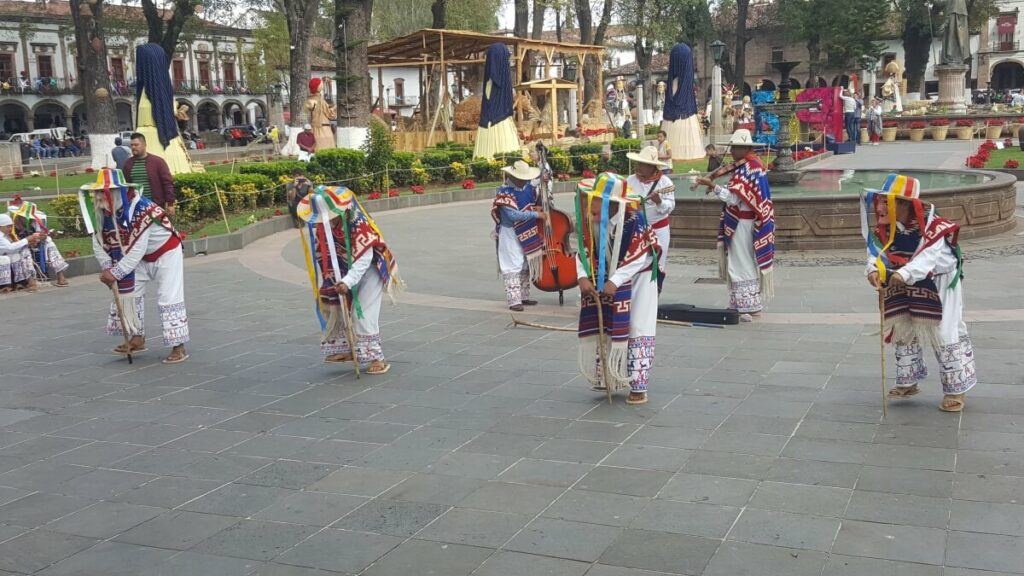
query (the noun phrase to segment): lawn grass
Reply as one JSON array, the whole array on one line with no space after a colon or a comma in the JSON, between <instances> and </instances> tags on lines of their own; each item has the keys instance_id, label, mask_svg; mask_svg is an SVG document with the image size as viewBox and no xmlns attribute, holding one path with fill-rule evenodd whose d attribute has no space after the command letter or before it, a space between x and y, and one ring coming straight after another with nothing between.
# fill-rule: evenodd
<instances>
[{"instance_id":1,"label":"lawn grass","mask_svg":"<svg viewBox=\"0 0 1024 576\"><path fill-rule=\"evenodd\" d=\"M1016 160L1022 168L1024 165L1024 154L1019 147L1012 147L1001 149L992 149L989 160L985 165L986 168L1003 168L1007 160Z\"/></svg>"},{"instance_id":2,"label":"lawn grass","mask_svg":"<svg viewBox=\"0 0 1024 576\"><path fill-rule=\"evenodd\" d=\"M44 191L57 191L58 179L47 175L30 176L26 174L25 178L17 179L6 177L0 181L0 195L20 193L37 187ZM96 173L82 173L74 175L63 175L59 177L60 192L75 193L82 184L95 182L97 177ZM231 164L224 165L208 166L204 167L207 172L230 172L232 168ZM40 171L38 165L26 169ZM234 167L237 171L238 164Z\"/></svg>"}]
</instances>

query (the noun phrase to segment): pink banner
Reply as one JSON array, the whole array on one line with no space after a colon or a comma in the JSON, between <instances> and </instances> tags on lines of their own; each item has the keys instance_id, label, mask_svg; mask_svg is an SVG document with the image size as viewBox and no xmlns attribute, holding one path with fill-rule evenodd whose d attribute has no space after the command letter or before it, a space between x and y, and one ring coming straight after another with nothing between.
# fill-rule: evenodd
<instances>
[{"instance_id":1,"label":"pink banner","mask_svg":"<svg viewBox=\"0 0 1024 576\"><path fill-rule=\"evenodd\" d=\"M839 97L840 87L827 87L823 88L813 88L805 89L796 96L796 102L806 102L820 100L821 104L817 110L801 110L797 112L797 118L802 122L807 123L814 127L821 126L826 135L830 135L840 141L843 128L843 114L842 102Z\"/></svg>"}]
</instances>

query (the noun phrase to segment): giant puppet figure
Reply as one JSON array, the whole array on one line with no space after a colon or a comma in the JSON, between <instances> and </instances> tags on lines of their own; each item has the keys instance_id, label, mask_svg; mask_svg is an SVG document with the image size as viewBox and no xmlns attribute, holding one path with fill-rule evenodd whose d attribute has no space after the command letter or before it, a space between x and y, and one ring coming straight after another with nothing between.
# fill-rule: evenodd
<instances>
[{"instance_id":1,"label":"giant puppet figure","mask_svg":"<svg viewBox=\"0 0 1024 576\"><path fill-rule=\"evenodd\" d=\"M510 55L507 47L501 43L494 43L486 51L484 74L483 96L473 157L492 158L496 154L507 152L520 151L521 145L513 117L513 82L510 66Z\"/></svg>"},{"instance_id":2,"label":"giant puppet figure","mask_svg":"<svg viewBox=\"0 0 1024 576\"><path fill-rule=\"evenodd\" d=\"M705 157L703 138L697 114L697 108L694 90L694 67L691 49L685 43L679 43L670 51L669 75L661 128L666 132L674 160L691 160Z\"/></svg>"},{"instance_id":3,"label":"giant puppet figure","mask_svg":"<svg viewBox=\"0 0 1024 576\"><path fill-rule=\"evenodd\" d=\"M325 98L321 90L322 80L318 78L312 78L309 82L309 96L305 102L304 107L308 115L308 122L311 126L316 140L316 150L319 151L336 147L334 134L332 130L331 122L336 120L336 109Z\"/></svg>"},{"instance_id":4,"label":"giant puppet figure","mask_svg":"<svg viewBox=\"0 0 1024 576\"><path fill-rule=\"evenodd\" d=\"M147 143L147 152L163 158L167 164L171 174L186 173L193 171L185 146L179 132L175 112L175 105L172 82L170 78L168 58L162 47L156 43L140 44L136 49L136 131L144 135Z\"/></svg>"}]
</instances>

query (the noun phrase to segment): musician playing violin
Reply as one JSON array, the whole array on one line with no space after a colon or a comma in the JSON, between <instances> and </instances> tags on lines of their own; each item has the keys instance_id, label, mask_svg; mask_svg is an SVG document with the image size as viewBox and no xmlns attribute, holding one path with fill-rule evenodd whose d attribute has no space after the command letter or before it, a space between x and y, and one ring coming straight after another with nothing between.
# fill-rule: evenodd
<instances>
[{"instance_id":1,"label":"musician playing violin","mask_svg":"<svg viewBox=\"0 0 1024 576\"><path fill-rule=\"evenodd\" d=\"M675 185L663 171L672 165L659 159L658 149L653 146L646 146L637 153L628 153L627 157L633 162L634 172L627 180L627 184L632 193L644 198L644 208L646 217L658 240L661 250L658 266L658 292L662 290L667 262L667 252L670 240L670 216L675 206Z\"/></svg>"}]
</instances>

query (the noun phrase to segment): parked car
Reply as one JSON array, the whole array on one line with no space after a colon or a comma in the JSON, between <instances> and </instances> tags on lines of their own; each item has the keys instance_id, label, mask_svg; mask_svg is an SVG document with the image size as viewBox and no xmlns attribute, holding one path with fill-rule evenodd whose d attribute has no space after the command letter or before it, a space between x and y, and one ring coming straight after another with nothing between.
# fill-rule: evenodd
<instances>
[{"instance_id":1,"label":"parked car","mask_svg":"<svg viewBox=\"0 0 1024 576\"><path fill-rule=\"evenodd\" d=\"M34 137L49 138L60 140L66 139L68 130L66 127L58 127L56 128L34 130L30 132L18 133L12 135L6 140L9 142L22 142L27 143L31 142Z\"/></svg>"}]
</instances>

